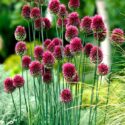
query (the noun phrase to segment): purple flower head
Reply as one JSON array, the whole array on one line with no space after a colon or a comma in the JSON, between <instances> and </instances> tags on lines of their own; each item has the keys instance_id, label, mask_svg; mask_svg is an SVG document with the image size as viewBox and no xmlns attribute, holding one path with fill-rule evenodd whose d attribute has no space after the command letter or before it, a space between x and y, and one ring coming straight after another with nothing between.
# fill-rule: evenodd
<instances>
[{"instance_id":1,"label":"purple flower head","mask_svg":"<svg viewBox=\"0 0 125 125\"><path fill-rule=\"evenodd\" d=\"M43 18L37 18L36 20L35 18L34 25L35 29L39 31L42 30L40 29L45 27L45 22L44 24Z\"/></svg>"},{"instance_id":2,"label":"purple flower head","mask_svg":"<svg viewBox=\"0 0 125 125\"><path fill-rule=\"evenodd\" d=\"M31 61L31 57L30 57L26 55L22 57L22 67L26 70L30 69L29 68L29 65Z\"/></svg>"},{"instance_id":3,"label":"purple flower head","mask_svg":"<svg viewBox=\"0 0 125 125\"><path fill-rule=\"evenodd\" d=\"M44 46L46 49L51 42L51 39L46 39L44 42Z\"/></svg>"},{"instance_id":4,"label":"purple flower head","mask_svg":"<svg viewBox=\"0 0 125 125\"><path fill-rule=\"evenodd\" d=\"M64 49L64 56L68 58L72 58L73 56L73 55L70 50L70 44L67 44Z\"/></svg>"},{"instance_id":5,"label":"purple flower head","mask_svg":"<svg viewBox=\"0 0 125 125\"><path fill-rule=\"evenodd\" d=\"M59 9L58 16L61 18L63 18L67 16L67 12L66 7L64 4L60 4Z\"/></svg>"},{"instance_id":6,"label":"purple flower head","mask_svg":"<svg viewBox=\"0 0 125 125\"><path fill-rule=\"evenodd\" d=\"M84 48L84 51L87 56L89 56L92 48L93 48L93 45L91 43L87 43Z\"/></svg>"},{"instance_id":7,"label":"purple flower head","mask_svg":"<svg viewBox=\"0 0 125 125\"><path fill-rule=\"evenodd\" d=\"M107 75L109 71L109 67L105 64L102 63L98 65L98 74L102 76Z\"/></svg>"},{"instance_id":8,"label":"purple flower head","mask_svg":"<svg viewBox=\"0 0 125 125\"><path fill-rule=\"evenodd\" d=\"M51 83L52 81L52 76L51 72L45 72L43 75L43 82L47 84Z\"/></svg>"},{"instance_id":9,"label":"purple flower head","mask_svg":"<svg viewBox=\"0 0 125 125\"><path fill-rule=\"evenodd\" d=\"M66 27L68 20L67 18L61 19L62 18L58 18L57 22L57 26L60 28L62 28L62 24L64 28Z\"/></svg>"},{"instance_id":10,"label":"purple flower head","mask_svg":"<svg viewBox=\"0 0 125 125\"><path fill-rule=\"evenodd\" d=\"M44 23L45 25L45 29L48 30L51 28L51 23L49 19L45 17L46 18L43 18Z\"/></svg>"},{"instance_id":11,"label":"purple flower head","mask_svg":"<svg viewBox=\"0 0 125 125\"><path fill-rule=\"evenodd\" d=\"M41 17L41 13L39 8L37 7L35 7L31 9L30 18L34 20Z\"/></svg>"},{"instance_id":12,"label":"purple flower head","mask_svg":"<svg viewBox=\"0 0 125 125\"><path fill-rule=\"evenodd\" d=\"M30 13L31 9L29 5L24 5L22 9L22 15L25 19L29 20L30 18Z\"/></svg>"},{"instance_id":13,"label":"purple flower head","mask_svg":"<svg viewBox=\"0 0 125 125\"><path fill-rule=\"evenodd\" d=\"M80 6L80 0L69 0L68 6L70 7L68 8L74 9L72 10L79 8Z\"/></svg>"}]
</instances>

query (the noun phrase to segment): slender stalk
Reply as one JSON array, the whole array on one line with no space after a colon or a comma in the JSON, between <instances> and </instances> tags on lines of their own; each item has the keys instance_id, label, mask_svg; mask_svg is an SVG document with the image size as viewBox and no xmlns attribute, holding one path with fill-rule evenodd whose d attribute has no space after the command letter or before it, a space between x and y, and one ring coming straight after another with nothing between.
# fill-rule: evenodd
<instances>
[{"instance_id":1,"label":"slender stalk","mask_svg":"<svg viewBox=\"0 0 125 125\"><path fill-rule=\"evenodd\" d=\"M17 125L18 123L18 115L16 106L13 96L13 94L11 92L11 96L13 104L15 110L17 121Z\"/></svg>"},{"instance_id":2,"label":"slender stalk","mask_svg":"<svg viewBox=\"0 0 125 125\"><path fill-rule=\"evenodd\" d=\"M21 91L19 87L19 99L20 107L19 105L20 110L19 123L20 125L21 123Z\"/></svg>"}]
</instances>

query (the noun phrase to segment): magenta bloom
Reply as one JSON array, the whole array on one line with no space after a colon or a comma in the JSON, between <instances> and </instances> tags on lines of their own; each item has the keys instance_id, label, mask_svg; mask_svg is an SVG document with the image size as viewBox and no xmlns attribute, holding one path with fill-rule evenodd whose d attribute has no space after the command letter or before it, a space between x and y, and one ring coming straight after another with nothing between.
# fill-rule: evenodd
<instances>
[{"instance_id":1,"label":"magenta bloom","mask_svg":"<svg viewBox=\"0 0 125 125\"><path fill-rule=\"evenodd\" d=\"M105 26L102 18L100 15L95 15L92 19L91 27L94 33L102 32L103 30L104 28L105 30Z\"/></svg>"},{"instance_id":2,"label":"magenta bloom","mask_svg":"<svg viewBox=\"0 0 125 125\"><path fill-rule=\"evenodd\" d=\"M29 65L31 61L31 57L30 57L26 55L22 57L22 67L26 70L30 69L29 68Z\"/></svg>"},{"instance_id":3,"label":"magenta bloom","mask_svg":"<svg viewBox=\"0 0 125 125\"><path fill-rule=\"evenodd\" d=\"M50 0L48 7L50 11L51 12L55 14L57 14L59 12L59 8L60 4L59 0Z\"/></svg>"},{"instance_id":4,"label":"magenta bloom","mask_svg":"<svg viewBox=\"0 0 125 125\"><path fill-rule=\"evenodd\" d=\"M75 9L76 9L80 7L80 0L69 0L68 6L70 7L68 8Z\"/></svg>"},{"instance_id":5,"label":"magenta bloom","mask_svg":"<svg viewBox=\"0 0 125 125\"><path fill-rule=\"evenodd\" d=\"M104 41L106 37L107 33L105 28L104 27L103 31L96 33L94 33L94 38L100 42Z\"/></svg>"},{"instance_id":6,"label":"magenta bloom","mask_svg":"<svg viewBox=\"0 0 125 125\"><path fill-rule=\"evenodd\" d=\"M119 28L115 28L112 32L111 37L111 41L115 43L120 44L124 42L125 40L124 35L124 31L123 30Z\"/></svg>"},{"instance_id":7,"label":"magenta bloom","mask_svg":"<svg viewBox=\"0 0 125 125\"><path fill-rule=\"evenodd\" d=\"M88 16L86 16L81 19L80 28L82 32L83 30L83 32L88 34L91 33L92 30L91 29L92 18Z\"/></svg>"},{"instance_id":8,"label":"magenta bloom","mask_svg":"<svg viewBox=\"0 0 125 125\"><path fill-rule=\"evenodd\" d=\"M58 38L55 38L52 40L52 44L53 42L55 46L60 45L62 45L62 39Z\"/></svg>"},{"instance_id":9,"label":"magenta bloom","mask_svg":"<svg viewBox=\"0 0 125 125\"><path fill-rule=\"evenodd\" d=\"M57 26L60 28L62 28L62 24L64 28L65 27L66 27L68 20L67 18L61 19L62 18L58 18L57 22Z\"/></svg>"},{"instance_id":10,"label":"magenta bloom","mask_svg":"<svg viewBox=\"0 0 125 125\"><path fill-rule=\"evenodd\" d=\"M57 60L61 60L63 57L63 50L62 46L58 45L59 46L55 46L53 54L54 56Z\"/></svg>"},{"instance_id":11,"label":"magenta bloom","mask_svg":"<svg viewBox=\"0 0 125 125\"><path fill-rule=\"evenodd\" d=\"M29 5L24 5L22 9L22 16L26 19L30 19L30 11L31 9Z\"/></svg>"},{"instance_id":12,"label":"magenta bloom","mask_svg":"<svg viewBox=\"0 0 125 125\"><path fill-rule=\"evenodd\" d=\"M84 51L87 56L89 56L92 48L93 48L93 45L91 43L87 43L84 48Z\"/></svg>"},{"instance_id":13,"label":"magenta bloom","mask_svg":"<svg viewBox=\"0 0 125 125\"><path fill-rule=\"evenodd\" d=\"M27 48L26 47L26 43L22 41L18 42L17 42L15 47L15 51L17 55L23 56L26 52Z\"/></svg>"},{"instance_id":14,"label":"magenta bloom","mask_svg":"<svg viewBox=\"0 0 125 125\"><path fill-rule=\"evenodd\" d=\"M103 54L101 49L99 47L95 46L91 49L90 54L90 60L94 63L98 63L98 64L102 62L103 58Z\"/></svg>"},{"instance_id":15,"label":"magenta bloom","mask_svg":"<svg viewBox=\"0 0 125 125\"><path fill-rule=\"evenodd\" d=\"M22 26L17 26L17 27L14 34L15 35L15 39L18 41L22 41L26 39L26 32L24 27Z\"/></svg>"},{"instance_id":16,"label":"magenta bloom","mask_svg":"<svg viewBox=\"0 0 125 125\"><path fill-rule=\"evenodd\" d=\"M70 50L70 44L67 44L64 49L64 56L68 58L72 58L73 56Z\"/></svg>"},{"instance_id":17,"label":"magenta bloom","mask_svg":"<svg viewBox=\"0 0 125 125\"><path fill-rule=\"evenodd\" d=\"M34 55L35 59L40 60L42 60L42 56L44 51L42 47L37 45L36 47L35 45L34 51Z\"/></svg>"},{"instance_id":18,"label":"magenta bloom","mask_svg":"<svg viewBox=\"0 0 125 125\"><path fill-rule=\"evenodd\" d=\"M63 18L67 16L67 12L66 7L64 4L60 4L59 9L58 16L61 18Z\"/></svg>"},{"instance_id":19,"label":"magenta bloom","mask_svg":"<svg viewBox=\"0 0 125 125\"><path fill-rule=\"evenodd\" d=\"M15 89L15 87L13 85L13 80L12 79L8 77L8 79L7 77L4 81L4 88L5 92L10 93L12 93Z\"/></svg>"},{"instance_id":20,"label":"magenta bloom","mask_svg":"<svg viewBox=\"0 0 125 125\"><path fill-rule=\"evenodd\" d=\"M72 94L70 90L71 89L66 89L62 90L62 91L60 95L60 98L62 102L67 103L72 101Z\"/></svg>"},{"instance_id":21,"label":"magenta bloom","mask_svg":"<svg viewBox=\"0 0 125 125\"><path fill-rule=\"evenodd\" d=\"M80 23L79 14L77 12L73 12L69 14L68 19L68 25L73 25L77 27L79 27Z\"/></svg>"},{"instance_id":22,"label":"magenta bloom","mask_svg":"<svg viewBox=\"0 0 125 125\"><path fill-rule=\"evenodd\" d=\"M72 80L76 72L75 65L71 63L66 63L64 64L63 64L62 68L62 72L65 79L70 80L68 81Z\"/></svg>"},{"instance_id":23,"label":"magenta bloom","mask_svg":"<svg viewBox=\"0 0 125 125\"><path fill-rule=\"evenodd\" d=\"M30 18L34 20L41 17L41 13L39 8L38 7L34 7L34 9L33 7L30 14Z\"/></svg>"},{"instance_id":24,"label":"magenta bloom","mask_svg":"<svg viewBox=\"0 0 125 125\"><path fill-rule=\"evenodd\" d=\"M76 54L82 51L83 46L82 45L81 39L77 37L76 37L72 39L71 38L70 45L70 49L73 54Z\"/></svg>"},{"instance_id":25,"label":"magenta bloom","mask_svg":"<svg viewBox=\"0 0 125 125\"><path fill-rule=\"evenodd\" d=\"M51 40L50 39L46 39L44 42L44 46L46 49L51 42Z\"/></svg>"},{"instance_id":26,"label":"magenta bloom","mask_svg":"<svg viewBox=\"0 0 125 125\"><path fill-rule=\"evenodd\" d=\"M54 56L53 55L50 51L47 51L43 53L43 65L47 68L52 68L54 64L55 60Z\"/></svg>"},{"instance_id":27,"label":"magenta bloom","mask_svg":"<svg viewBox=\"0 0 125 125\"><path fill-rule=\"evenodd\" d=\"M30 72L30 73L33 77L37 77L41 75L42 71L41 70L41 65L39 61L32 61L29 66Z\"/></svg>"},{"instance_id":28,"label":"magenta bloom","mask_svg":"<svg viewBox=\"0 0 125 125\"><path fill-rule=\"evenodd\" d=\"M73 26L71 25L67 27L66 30L65 37L67 41L69 41L73 38L78 36L78 30L76 26Z\"/></svg>"},{"instance_id":29,"label":"magenta bloom","mask_svg":"<svg viewBox=\"0 0 125 125\"><path fill-rule=\"evenodd\" d=\"M51 52L53 52L55 47L55 45L52 41L47 47L47 51L48 50Z\"/></svg>"},{"instance_id":30,"label":"magenta bloom","mask_svg":"<svg viewBox=\"0 0 125 125\"><path fill-rule=\"evenodd\" d=\"M18 88L22 88L20 87L24 86L24 84L25 82L23 77L19 75L15 75L13 79L13 83L14 87Z\"/></svg>"},{"instance_id":31,"label":"magenta bloom","mask_svg":"<svg viewBox=\"0 0 125 125\"><path fill-rule=\"evenodd\" d=\"M52 82L52 76L51 72L45 72L43 75L43 82L48 84Z\"/></svg>"},{"instance_id":32,"label":"magenta bloom","mask_svg":"<svg viewBox=\"0 0 125 125\"><path fill-rule=\"evenodd\" d=\"M45 22L44 24L43 18L37 18L36 20L35 18L34 25L36 30L42 30L40 29L45 27Z\"/></svg>"},{"instance_id":33,"label":"magenta bloom","mask_svg":"<svg viewBox=\"0 0 125 125\"><path fill-rule=\"evenodd\" d=\"M102 76L107 75L109 71L109 67L106 65L102 63L98 65L98 74Z\"/></svg>"},{"instance_id":34,"label":"magenta bloom","mask_svg":"<svg viewBox=\"0 0 125 125\"><path fill-rule=\"evenodd\" d=\"M45 29L48 30L51 28L51 23L49 19L47 18L43 18L44 23L45 25Z\"/></svg>"}]
</instances>

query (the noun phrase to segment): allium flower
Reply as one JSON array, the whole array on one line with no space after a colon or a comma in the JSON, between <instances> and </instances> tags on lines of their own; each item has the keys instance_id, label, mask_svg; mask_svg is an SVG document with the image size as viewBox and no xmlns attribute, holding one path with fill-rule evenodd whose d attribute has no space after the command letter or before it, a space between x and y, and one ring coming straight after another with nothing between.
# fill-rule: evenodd
<instances>
[{"instance_id":1,"label":"allium flower","mask_svg":"<svg viewBox=\"0 0 125 125\"><path fill-rule=\"evenodd\" d=\"M66 89L62 90L62 91L60 95L60 100L65 103L68 103L72 101L72 94L70 90L71 89Z\"/></svg>"},{"instance_id":2,"label":"allium flower","mask_svg":"<svg viewBox=\"0 0 125 125\"><path fill-rule=\"evenodd\" d=\"M64 4L60 4L59 9L58 16L61 18L63 18L67 16L67 12L66 7Z\"/></svg>"},{"instance_id":3,"label":"allium flower","mask_svg":"<svg viewBox=\"0 0 125 125\"><path fill-rule=\"evenodd\" d=\"M58 38L55 38L52 40L52 44L53 42L55 46L60 45L62 45L62 39Z\"/></svg>"},{"instance_id":4,"label":"allium flower","mask_svg":"<svg viewBox=\"0 0 125 125\"><path fill-rule=\"evenodd\" d=\"M26 70L30 69L29 68L29 65L31 61L31 57L30 57L26 55L22 57L22 67Z\"/></svg>"},{"instance_id":5,"label":"allium flower","mask_svg":"<svg viewBox=\"0 0 125 125\"><path fill-rule=\"evenodd\" d=\"M70 45L70 49L73 54L76 54L80 52L80 50L81 52L83 47L82 44L81 39L77 37L76 37L72 39L71 38Z\"/></svg>"},{"instance_id":6,"label":"allium flower","mask_svg":"<svg viewBox=\"0 0 125 125\"><path fill-rule=\"evenodd\" d=\"M93 48L93 45L91 43L87 43L84 48L84 51L87 56L89 56L92 48Z\"/></svg>"},{"instance_id":7,"label":"allium flower","mask_svg":"<svg viewBox=\"0 0 125 125\"><path fill-rule=\"evenodd\" d=\"M69 80L69 81L73 79L73 78L76 73L75 65L71 63L67 63L63 64L62 68L62 72L65 79Z\"/></svg>"},{"instance_id":8,"label":"allium flower","mask_svg":"<svg viewBox=\"0 0 125 125\"><path fill-rule=\"evenodd\" d=\"M48 30L51 28L51 23L49 19L47 18L43 18L44 23L45 25L45 29Z\"/></svg>"},{"instance_id":9,"label":"allium flower","mask_svg":"<svg viewBox=\"0 0 125 125\"><path fill-rule=\"evenodd\" d=\"M95 15L92 19L91 27L94 33L102 32L103 30L104 28L105 30L105 25L101 16L99 15Z\"/></svg>"},{"instance_id":10,"label":"allium flower","mask_svg":"<svg viewBox=\"0 0 125 125\"><path fill-rule=\"evenodd\" d=\"M59 60L63 58L63 50L62 46L58 45L59 46L55 46L53 54L56 59Z\"/></svg>"},{"instance_id":11,"label":"allium flower","mask_svg":"<svg viewBox=\"0 0 125 125\"><path fill-rule=\"evenodd\" d=\"M38 18L40 18L41 14L40 9L38 7L34 7L34 9L33 7L30 14L30 18L34 20Z\"/></svg>"},{"instance_id":12,"label":"allium flower","mask_svg":"<svg viewBox=\"0 0 125 125\"><path fill-rule=\"evenodd\" d=\"M32 61L29 66L30 72L30 73L33 77L37 77L41 75L42 71L41 70L41 65L39 61Z\"/></svg>"},{"instance_id":13,"label":"allium flower","mask_svg":"<svg viewBox=\"0 0 125 125\"><path fill-rule=\"evenodd\" d=\"M18 42L17 42L15 47L15 51L17 55L23 56L25 53L27 49L26 47L26 43L22 41Z\"/></svg>"},{"instance_id":14,"label":"allium flower","mask_svg":"<svg viewBox=\"0 0 125 125\"><path fill-rule=\"evenodd\" d=\"M10 93L12 93L15 89L15 87L13 85L13 80L10 78L6 78L4 81L4 88L5 92Z\"/></svg>"},{"instance_id":15,"label":"allium flower","mask_svg":"<svg viewBox=\"0 0 125 125\"><path fill-rule=\"evenodd\" d=\"M24 5L22 9L22 16L26 19L30 19L30 11L31 9L29 5Z\"/></svg>"},{"instance_id":16,"label":"allium flower","mask_svg":"<svg viewBox=\"0 0 125 125\"><path fill-rule=\"evenodd\" d=\"M45 72L43 75L43 82L48 84L52 82L52 76L51 72Z\"/></svg>"},{"instance_id":17,"label":"allium flower","mask_svg":"<svg viewBox=\"0 0 125 125\"><path fill-rule=\"evenodd\" d=\"M106 37L107 33L106 34L106 29L102 29L104 30L102 32L94 33L94 38L100 42L104 41Z\"/></svg>"},{"instance_id":18,"label":"allium flower","mask_svg":"<svg viewBox=\"0 0 125 125\"><path fill-rule=\"evenodd\" d=\"M15 75L13 79L13 83L14 87L18 88L22 88L20 87L24 86L24 84L25 82L23 77L17 74L18 75Z\"/></svg>"},{"instance_id":19,"label":"allium flower","mask_svg":"<svg viewBox=\"0 0 125 125\"><path fill-rule=\"evenodd\" d=\"M51 40L50 39L46 39L44 42L44 46L46 49L51 42Z\"/></svg>"},{"instance_id":20,"label":"allium flower","mask_svg":"<svg viewBox=\"0 0 125 125\"><path fill-rule=\"evenodd\" d=\"M51 52L53 52L55 47L55 45L52 41L47 47L47 51L48 50Z\"/></svg>"},{"instance_id":21,"label":"allium flower","mask_svg":"<svg viewBox=\"0 0 125 125\"><path fill-rule=\"evenodd\" d=\"M57 14L59 10L60 3L59 0L50 0L48 7L50 11L51 12L55 14Z\"/></svg>"},{"instance_id":22,"label":"allium flower","mask_svg":"<svg viewBox=\"0 0 125 125\"><path fill-rule=\"evenodd\" d=\"M36 20L35 18L34 25L36 30L42 30L40 29L45 27L45 22L44 24L43 18L37 18Z\"/></svg>"},{"instance_id":23,"label":"allium flower","mask_svg":"<svg viewBox=\"0 0 125 125\"><path fill-rule=\"evenodd\" d=\"M75 25L73 26L79 27L80 23L79 14L77 12L73 12L69 14L68 17L68 25Z\"/></svg>"},{"instance_id":24,"label":"allium flower","mask_svg":"<svg viewBox=\"0 0 125 125\"><path fill-rule=\"evenodd\" d=\"M98 64L102 62L103 58L103 54L101 49L99 47L95 46L91 49L90 54L90 60L94 63L98 63Z\"/></svg>"},{"instance_id":25,"label":"allium flower","mask_svg":"<svg viewBox=\"0 0 125 125\"><path fill-rule=\"evenodd\" d=\"M72 58L73 56L70 50L70 44L67 44L64 49L64 56L68 58Z\"/></svg>"},{"instance_id":26,"label":"allium flower","mask_svg":"<svg viewBox=\"0 0 125 125\"><path fill-rule=\"evenodd\" d=\"M62 18L58 18L57 22L57 26L60 28L62 28L62 24L64 28L65 27L66 27L68 20L67 18L61 19Z\"/></svg>"},{"instance_id":27,"label":"allium flower","mask_svg":"<svg viewBox=\"0 0 125 125\"><path fill-rule=\"evenodd\" d=\"M67 27L66 30L65 37L67 41L69 41L73 38L78 36L78 30L76 26L73 26L71 25Z\"/></svg>"},{"instance_id":28,"label":"allium flower","mask_svg":"<svg viewBox=\"0 0 125 125\"><path fill-rule=\"evenodd\" d=\"M79 8L80 4L80 0L69 0L68 6L70 7L68 8L74 9L72 10Z\"/></svg>"},{"instance_id":29,"label":"allium flower","mask_svg":"<svg viewBox=\"0 0 125 125\"><path fill-rule=\"evenodd\" d=\"M98 74L102 76L105 75L107 75L109 71L109 67L105 64L102 63L98 65Z\"/></svg>"},{"instance_id":30,"label":"allium flower","mask_svg":"<svg viewBox=\"0 0 125 125\"><path fill-rule=\"evenodd\" d=\"M91 33L92 30L91 29L92 18L88 16L86 16L82 18L81 21L80 26L80 30L83 31L83 32L88 34Z\"/></svg>"},{"instance_id":31,"label":"allium flower","mask_svg":"<svg viewBox=\"0 0 125 125\"><path fill-rule=\"evenodd\" d=\"M24 27L22 26L17 26L17 27L14 34L15 35L15 39L18 41L22 41L26 39L26 32Z\"/></svg>"},{"instance_id":32,"label":"allium flower","mask_svg":"<svg viewBox=\"0 0 125 125\"><path fill-rule=\"evenodd\" d=\"M53 55L50 51L47 51L43 53L43 65L47 68L52 68L54 64L55 60L54 56Z\"/></svg>"},{"instance_id":33,"label":"allium flower","mask_svg":"<svg viewBox=\"0 0 125 125\"><path fill-rule=\"evenodd\" d=\"M42 60L42 56L44 51L42 47L37 45L34 49L34 55L35 59L40 60Z\"/></svg>"},{"instance_id":34,"label":"allium flower","mask_svg":"<svg viewBox=\"0 0 125 125\"><path fill-rule=\"evenodd\" d=\"M42 76L46 73L50 73L51 75L51 69L46 68L43 63L42 65L41 63L41 66Z\"/></svg>"},{"instance_id":35,"label":"allium flower","mask_svg":"<svg viewBox=\"0 0 125 125\"><path fill-rule=\"evenodd\" d=\"M119 28L115 28L112 32L111 37L111 41L115 43L120 44L124 42L125 40L124 35L124 31L123 30Z\"/></svg>"}]
</instances>

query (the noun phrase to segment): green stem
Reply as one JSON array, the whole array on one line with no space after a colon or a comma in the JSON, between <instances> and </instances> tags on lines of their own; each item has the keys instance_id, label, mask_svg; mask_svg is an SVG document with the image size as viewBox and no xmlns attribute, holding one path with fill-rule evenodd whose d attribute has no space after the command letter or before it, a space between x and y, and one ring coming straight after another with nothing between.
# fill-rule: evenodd
<instances>
[{"instance_id":1,"label":"green stem","mask_svg":"<svg viewBox=\"0 0 125 125\"><path fill-rule=\"evenodd\" d=\"M19 124L21 124L21 91L19 87L19 97L20 109L20 115L19 120Z\"/></svg>"}]
</instances>

